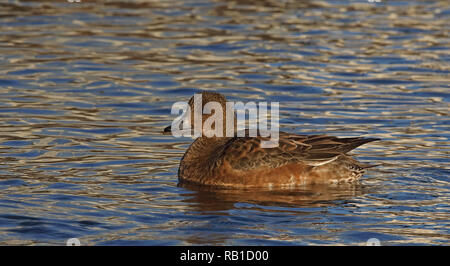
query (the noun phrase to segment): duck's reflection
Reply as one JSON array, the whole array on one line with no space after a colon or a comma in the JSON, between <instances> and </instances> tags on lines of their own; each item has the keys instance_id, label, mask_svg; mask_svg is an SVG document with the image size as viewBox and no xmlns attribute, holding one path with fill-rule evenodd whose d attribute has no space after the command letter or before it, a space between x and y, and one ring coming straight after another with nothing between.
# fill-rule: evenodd
<instances>
[{"instance_id":1,"label":"duck's reflection","mask_svg":"<svg viewBox=\"0 0 450 266\"><path fill-rule=\"evenodd\" d=\"M205 212L230 210L235 208L236 203L247 203L265 206L307 207L315 207L338 204L337 201L350 199L357 196L364 194L368 189L359 183L351 184L329 185L314 185L304 186L293 189L266 190L262 189L258 190L254 189L231 189L201 186L185 183L179 183L178 186L194 192L190 197L186 197L185 202L193 203L192 208L196 211Z\"/></svg>"}]
</instances>

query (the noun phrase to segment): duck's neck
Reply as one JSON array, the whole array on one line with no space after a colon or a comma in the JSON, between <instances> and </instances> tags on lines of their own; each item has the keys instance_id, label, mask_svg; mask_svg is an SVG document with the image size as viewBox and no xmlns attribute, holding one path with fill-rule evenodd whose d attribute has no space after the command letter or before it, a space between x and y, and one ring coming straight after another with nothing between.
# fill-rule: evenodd
<instances>
[{"instance_id":1,"label":"duck's neck","mask_svg":"<svg viewBox=\"0 0 450 266\"><path fill-rule=\"evenodd\" d=\"M223 150L226 146L225 143L228 142L230 138L222 137L199 137L193 142L186 152L182 160L184 162L190 164L195 164L199 165L200 164L204 165L210 162L214 162L217 157L221 155Z\"/></svg>"},{"instance_id":2,"label":"duck's neck","mask_svg":"<svg viewBox=\"0 0 450 266\"><path fill-rule=\"evenodd\" d=\"M223 137L204 137L204 136L196 139L188 150L187 152L191 153L196 156L201 157L207 157L211 156L211 153L216 153L218 149L223 148L224 144L231 138Z\"/></svg>"}]
</instances>

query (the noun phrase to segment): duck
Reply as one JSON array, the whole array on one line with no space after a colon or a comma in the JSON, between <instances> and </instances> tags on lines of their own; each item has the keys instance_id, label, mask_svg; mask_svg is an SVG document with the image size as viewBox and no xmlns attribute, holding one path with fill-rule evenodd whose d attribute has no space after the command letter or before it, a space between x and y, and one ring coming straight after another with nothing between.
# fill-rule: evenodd
<instances>
[{"instance_id":1,"label":"duck","mask_svg":"<svg viewBox=\"0 0 450 266\"><path fill-rule=\"evenodd\" d=\"M251 188L293 188L305 185L354 183L360 180L366 169L376 166L360 162L348 155L350 151L364 144L379 140L378 138L353 137L339 137L320 134L316 135L303 135L279 131L278 145L274 147L262 147L261 143L268 138L261 136L250 136L247 129L245 134L229 136L225 135L221 136L209 136L202 131L188 148L181 159L178 170L178 179L179 183L191 184L205 186L246 189ZM202 110L207 103L212 102L219 103L223 108L223 117L226 117L226 97L217 92L207 91L201 91ZM192 114L195 107L194 95L188 102ZM169 134L173 131L171 125L163 129L164 134ZM202 124L212 115L202 114ZM190 126L195 126L193 118Z\"/></svg>"}]
</instances>

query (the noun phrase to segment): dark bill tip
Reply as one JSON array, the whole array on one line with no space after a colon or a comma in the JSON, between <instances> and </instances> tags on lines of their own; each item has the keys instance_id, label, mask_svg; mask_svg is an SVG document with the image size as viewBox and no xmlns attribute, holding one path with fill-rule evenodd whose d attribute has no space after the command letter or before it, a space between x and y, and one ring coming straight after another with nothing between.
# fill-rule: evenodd
<instances>
[{"instance_id":1,"label":"dark bill tip","mask_svg":"<svg viewBox=\"0 0 450 266\"><path fill-rule=\"evenodd\" d=\"M170 134L171 132L171 126L169 126L165 128L164 129L163 133L166 134Z\"/></svg>"}]
</instances>

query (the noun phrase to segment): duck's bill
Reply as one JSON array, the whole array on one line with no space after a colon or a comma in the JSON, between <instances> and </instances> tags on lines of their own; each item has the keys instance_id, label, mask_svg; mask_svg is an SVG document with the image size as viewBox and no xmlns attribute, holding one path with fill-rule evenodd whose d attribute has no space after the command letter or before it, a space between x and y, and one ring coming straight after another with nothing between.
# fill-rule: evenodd
<instances>
[{"instance_id":1,"label":"duck's bill","mask_svg":"<svg viewBox=\"0 0 450 266\"><path fill-rule=\"evenodd\" d=\"M162 133L164 134L162 135L172 135L175 137L190 137L195 138L199 137L200 134L195 134L195 132L193 128L181 129L177 129L173 130L172 127L173 126L169 126L165 128L164 129Z\"/></svg>"},{"instance_id":2,"label":"duck's bill","mask_svg":"<svg viewBox=\"0 0 450 266\"><path fill-rule=\"evenodd\" d=\"M194 131L193 130L189 128L190 129L181 129L173 131L171 126L169 126L165 128L164 129L162 133L164 134L162 135L172 135L176 137L184 136L185 137L190 137L194 135Z\"/></svg>"},{"instance_id":3,"label":"duck's bill","mask_svg":"<svg viewBox=\"0 0 450 266\"><path fill-rule=\"evenodd\" d=\"M169 126L165 128L164 129L162 133L165 135L170 135L172 132L171 126Z\"/></svg>"}]
</instances>

